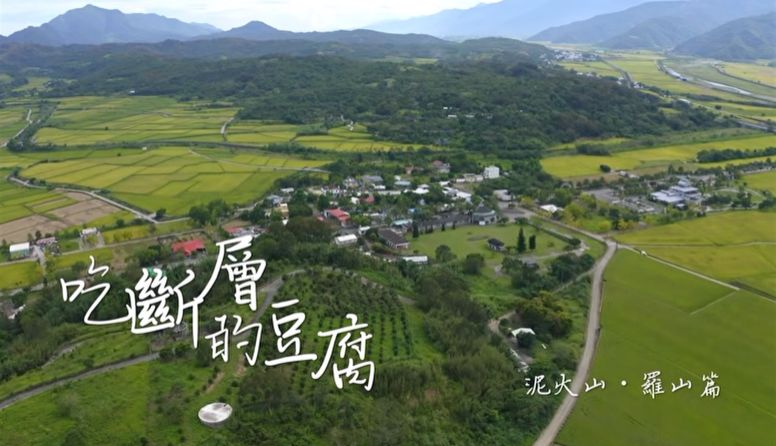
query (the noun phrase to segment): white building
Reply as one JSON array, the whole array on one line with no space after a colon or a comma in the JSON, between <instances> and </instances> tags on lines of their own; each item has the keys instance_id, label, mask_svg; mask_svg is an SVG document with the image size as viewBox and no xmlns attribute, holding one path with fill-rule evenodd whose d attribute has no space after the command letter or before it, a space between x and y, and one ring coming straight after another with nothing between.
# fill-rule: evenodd
<instances>
[{"instance_id":1,"label":"white building","mask_svg":"<svg viewBox=\"0 0 776 446\"><path fill-rule=\"evenodd\" d=\"M93 227L89 228L86 228L81 231L81 237L86 237L90 236L95 235L99 232L97 228Z\"/></svg>"},{"instance_id":2,"label":"white building","mask_svg":"<svg viewBox=\"0 0 776 446\"><path fill-rule=\"evenodd\" d=\"M489 166L484 169L483 174L483 178L486 179L494 179L499 178L500 174L500 168L497 166Z\"/></svg>"},{"instance_id":3,"label":"white building","mask_svg":"<svg viewBox=\"0 0 776 446\"><path fill-rule=\"evenodd\" d=\"M350 246L356 244L359 238L354 234L350 234L348 235L341 236L334 238L334 244L340 247L346 246Z\"/></svg>"},{"instance_id":4,"label":"white building","mask_svg":"<svg viewBox=\"0 0 776 446\"><path fill-rule=\"evenodd\" d=\"M540 206L540 209L545 212L546 212L551 215L555 214L557 212L562 210L562 208L552 204L548 204L546 205Z\"/></svg>"},{"instance_id":5,"label":"white building","mask_svg":"<svg viewBox=\"0 0 776 446\"><path fill-rule=\"evenodd\" d=\"M31 247L29 241L24 243L14 244L9 247L9 254L12 259L17 258L23 258L29 256L31 251L30 252Z\"/></svg>"},{"instance_id":6,"label":"white building","mask_svg":"<svg viewBox=\"0 0 776 446\"><path fill-rule=\"evenodd\" d=\"M503 202L507 202L511 201L513 197L511 195L508 190L504 189L499 189L501 190L494 190L493 194L497 199L498 200Z\"/></svg>"},{"instance_id":7,"label":"white building","mask_svg":"<svg viewBox=\"0 0 776 446\"><path fill-rule=\"evenodd\" d=\"M424 265L428 264L429 261L428 256L405 256L407 257L402 257L403 260L409 263L419 264L420 265Z\"/></svg>"}]
</instances>

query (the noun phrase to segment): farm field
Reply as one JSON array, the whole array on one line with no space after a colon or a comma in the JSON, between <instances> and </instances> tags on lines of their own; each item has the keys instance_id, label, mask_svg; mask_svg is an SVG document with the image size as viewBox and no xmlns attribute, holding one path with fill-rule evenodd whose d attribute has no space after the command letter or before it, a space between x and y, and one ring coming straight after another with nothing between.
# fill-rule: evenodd
<instances>
[{"instance_id":1,"label":"farm field","mask_svg":"<svg viewBox=\"0 0 776 446\"><path fill-rule=\"evenodd\" d=\"M637 57L631 54L625 53L621 53L610 57L606 57L607 60L619 68L628 72L634 80L648 86L652 86L667 90L676 95L692 95L713 96L728 101L740 100L744 97L738 95L709 88L676 79L659 70L657 63L662 57L656 55L651 57L647 56Z\"/></svg>"},{"instance_id":2,"label":"farm field","mask_svg":"<svg viewBox=\"0 0 776 446\"><path fill-rule=\"evenodd\" d=\"M42 189L32 189L5 182L0 188L0 212L0 237L10 242L19 242L27 240L28 235L39 231L43 234L52 234L58 231L83 225L115 213L118 209L111 205L82 193L70 192L61 193Z\"/></svg>"},{"instance_id":3,"label":"farm field","mask_svg":"<svg viewBox=\"0 0 776 446\"><path fill-rule=\"evenodd\" d=\"M594 73L600 76L621 77L621 73L604 62L600 61L591 61L587 62L564 62L559 65L569 69L573 69L578 72L583 73Z\"/></svg>"},{"instance_id":4,"label":"farm field","mask_svg":"<svg viewBox=\"0 0 776 446\"><path fill-rule=\"evenodd\" d=\"M9 289L21 288L37 284L42 280L43 274L40 265L35 261L20 262L0 264L0 290Z\"/></svg>"},{"instance_id":5,"label":"farm field","mask_svg":"<svg viewBox=\"0 0 776 446\"><path fill-rule=\"evenodd\" d=\"M178 102L171 98L150 96L129 96L127 97L74 97L61 99L56 110L47 122L47 126L38 131L35 138L39 144L72 145L84 145L102 143L117 143L139 141L163 141L178 140L223 142L220 131L223 124L234 116L236 108L219 104L213 104L202 102Z\"/></svg>"},{"instance_id":6,"label":"farm field","mask_svg":"<svg viewBox=\"0 0 776 446\"><path fill-rule=\"evenodd\" d=\"M543 158L541 162L545 170L555 176L563 178L590 176L600 174L600 165L605 164L609 166L614 170L635 170L647 168L666 167L672 164L691 164L698 152L704 149L719 149L730 148L746 150L760 149L776 145L776 136L759 134L699 143L691 143L671 144L659 147L620 151L612 151L611 156L566 155ZM725 162L721 164L730 164L751 163L754 159L743 159ZM714 164L703 164L702 167L712 167Z\"/></svg>"},{"instance_id":7,"label":"farm field","mask_svg":"<svg viewBox=\"0 0 776 446\"><path fill-rule=\"evenodd\" d=\"M173 222L161 223L154 225L145 224L143 225L112 229L104 232L102 234L106 244L110 244L117 243L154 236L159 236L176 232L191 230L193 228L192 223L188 220L182 220Z\"/></svg>"},{"instance_id":8,"label":"farm field","mask_svg":"<svg viewBox=\"0 0 776 446\"><path fill-rule=\"evenodd\" d=\"M719 102L705 102L703 104L726 113L748 117L761 120L772 120L776 119L776 107L768 107L737 103Z\"/></svg>"},{"instance_id":9,"label":"farm field","mask_svg":"<svg viewBox=\"0 0 776 446\"><path fill-rule=\"evenodd\" d=\"M747 79L754 82L772 86L776 85L776 67L768 67L770 66L760 64L744 63L725 62L719 64L724 71L730 75Z\"/></svg>"},{"instance_id":10,"label":"farm field","mask_svg":"<svg viewBox=\"0 0 776 446\"><path fill-rule=\"evenodd\" d=\"M607 268L602 315L602 331L590 376L607 381L606 389L582 394L556 442L564 446L617 446L621 445L702 446L713 444L766 444L776 436L775 414L771 403L776 397L776 381L768 378L776 372L776 324L776 302L742 291L735 291L693 276L628 251L620 251ZM654 400L641 392L645 373L660 371L665 392ZM704 389L703 375L713 372L719 376L720 396L716 399L700 397ZM671 385L681 378L692 381L692 388L671 392ZM623 388L620 380L628 381Z\"/></svg>"},{"instance_id":11,"label":"farm field","mask_svg":"<svg viewBox=\"0 0 776 446\"><path fill-rule=\"evenodd\" d=\"M22 176L44 180L50 183L76 186L109 191L111 196L150 212L164 207L169 215L182 215L195 205L222 198L231 203L242 203L261 196L276 180L297 170L322 166L325 161L307 160L265 155L257 152L234 152L224 149L202 149L194 150L178 147L167 147L147 150L131 149L107 151L114 156L89 156L80 159L38 164L22 171Z\"/></svg>"},{"instance_id":12,"label":"farm field","mask_svg":"<svg viewBox=\"0 0 776 446\"><path fill-rule=\"evenodd\" d=\"M773 294L776 287L776 212L741 211L709 215L703 218L676 223L621 235L618 239L648 252L649 254L709 275L721 280L737 284L741 283L766 293Z\"/></svg>"},{"instance_id":13,"label":"farm field","mask_svg":"<svg viewBox=\"0 0 776 446\"><path fill-rule=\"evenodd\" d=\"M742 181L746 183L749 188L757 190L766 190L776 195L776 171L769 171L771 172L760 173L743 176Z\"/></svg>"},{"instance_id":14,"label":"farm field","mask_svg":"<svg viewBox=\"0 0 776 446\"><path fill-rule=\"evenodd\" d=\"M39 213L50 211L75 203L74 199L63 194L39 189L31 189L20 186L7 181L3 180L0 184L0 225L7 222ZM3 230L0 228L0 236L5 235ZM0 175L4 176L4 172L0 171Z\"/></svg>"},{"instance_id":15,"label":"farm field","mask_svg":"<svg viewBox=\"0 0 776 446\"><path fill-rule=\"evenodd\" d=\"M377 151L409 147L414 145L374 140L363 125L355 125L352 131L344 127L330 129L327 134L321 135L300 136L309 126L246 120L240 120L229 124L225 135L221 134L221 127L235 116L237 109L219 104L215 105L203 102L177 102L172 98L149 96L129 96L125 97L72 97L62 99L45 127L37 132L36 141L40 144L48 144L77 146L95 144L166 141L225 142L261 146L269 144L295 142L305 146L327 150L356 151Z\"/></svg>"},{"instance_id":16,"label":"farm field","mask_svg":"<svg viewBox=\"0 0 776 446\"><path fill-rule=\"evenodd\" d=\"M307 147L333 151L382 151L412 147L416 149L417 145L375 140L367 131L365 126L357 125L351 130L344 126L329 129L326 134L316 135L300 135L310 126L273 123L259 121L243 120L230 125L227 134L227 141L232 143L262 145L293 142Z\"/></svg>"},{"instance_id":17,"label":"farm field","mask_svg":"<svg viewBox=\"0 0 776 446\"><path fill-rule=\"evenodd\" d=\"M707 61L690 59L666 60L666 65L684 74L705 80L720 83L738 88L756 94L771 97L775 97L776 93L776 88L739 78L729 76L717 70L713 64Z\"/></svg>"},{"instance_id":18,"label":"farm field","mask_svg":"<svg viewBox=\"0 0 776 446\"><path fill-rule=\"evenodd\" d=\"M33 104L21 101L5 103L0 110L0 145L5 144L9 139L17 134L27 123L26 119L29 111L32 110L30 117L35 117L37 107L33 107Z\"/></svg>"}]
</instances>

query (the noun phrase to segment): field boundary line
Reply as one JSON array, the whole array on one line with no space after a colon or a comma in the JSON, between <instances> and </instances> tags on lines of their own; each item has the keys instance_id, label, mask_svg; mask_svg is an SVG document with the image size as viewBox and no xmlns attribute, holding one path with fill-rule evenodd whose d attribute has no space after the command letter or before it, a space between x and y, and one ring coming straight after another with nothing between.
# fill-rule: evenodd
<instances>
[{"instance_id":1,"label":"field boundary line","mask_svg":"<svg viewBox=\"0 0 776 446\"><path fill-rule=\"evenodd\" d=\"M693 316L698 313L727 298L738 292L736 291L731 291L731 292L720 297L712 301L689 313L690 316Z\"/></svg>"},{"instance_id":2,"label":"field boundary line","mask_svg":"<svg viewBox=\"0 0 776 446\"><path fill-rule=\"evenodd\" d=\"M641 254L652 260L663 264L692 275L698 278L703 279L735 291L738 291L742 290L738 287L729 283L719 280L670 261L648 254ZM641 253L642 251L627 245L619 244L619 246L637 253Z\"/></svg>"}]
</instances>

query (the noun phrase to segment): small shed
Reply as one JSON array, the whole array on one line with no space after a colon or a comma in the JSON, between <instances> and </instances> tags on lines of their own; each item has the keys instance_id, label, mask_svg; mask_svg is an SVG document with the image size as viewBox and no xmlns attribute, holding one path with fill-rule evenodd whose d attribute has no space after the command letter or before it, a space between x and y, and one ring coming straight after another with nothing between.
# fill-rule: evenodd
<instances>
[{"instance_id":1,"label":"small shed","mask_svg":"<svg viewBox=\"0 0 776 446\"><path fill-rule=\"evenodd\" d=\"M494 238L492 238L488 240L488 245L491 250L499 252L503 251L505 249L505 245L504 242Z\"/></svg>"},{"instance_id":2,"label":"small shed","mask_svg":"<svg viewBox=\"0 0 776 446\"><path fill-rule=\"evenodd\" d=\"M12 259L24 258L29 256L31 252L31 246L29 242L23 242L25 243L14 244L9 247L9 254Z\"/></svg>"}]
</instances>

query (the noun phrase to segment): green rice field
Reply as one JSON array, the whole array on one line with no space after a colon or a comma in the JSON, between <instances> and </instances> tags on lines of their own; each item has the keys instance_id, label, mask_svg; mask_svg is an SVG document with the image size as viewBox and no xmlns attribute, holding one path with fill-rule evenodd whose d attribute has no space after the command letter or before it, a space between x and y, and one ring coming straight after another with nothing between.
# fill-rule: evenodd
<instances>
[{"instance_id":1,"label":"green rice field","mask_svg":"<svg viewBox=\"0 0 776 446\"><path fill-rule=\"evenodd\" d=\"M83 158L40 163L21 171L24 177L40 179L54 184L75 185L91 189L108 190L113 197L150 212L164 207L169 215L181 215L186 213L191 206L222 198L231 203L241 203L261 197L272 185L275 180L301 169L318 167L326 162L267 155L254 152L233 152L223 149L203 149L193 150L177 146L146 150L132 149L96 151Z\"/></svg>"},{"instance_id":2,"label":"green rice field","mask_svg":"<svg viewBox=\"0 0 776 446\"><path fill-rule=\"evenodd\" d=\"M352 130L345 126L332 128L325 134L317 135L300 135L306 126L262 122L246 120L248 121L239 121L230 126L226 138L228 142L244 144L261 145L293 142L307 147L333 151L384 151L395 149L417 148L417 145L375 140L367 131L364 125L353 125Z\"/></svg>"},{"instance_id":3,"label":"green rice field","mask_svg":"<svg viewBox=\"0 0 776 446\"><path fill-rule=\"evenodd\" d=\"M726 445L766 445L776 437L776 415L772 403L776 397L776 381L772 379L776 371L776 302L744 291L735 291L680 271L629 251L620 251L606 269L600 340L588 382L595 378L606 380L606 388L582 394L556 442L563 446L609 446L632 445L689 446ZM664 392L653 399L643 393L644 374L660 370ZM700 397L705 388L703 375L718 374L719 398ZM681 379L690 380L693 387L672 392L672 386Z\"/></svg>"},{"instance_id":4,"label":"green rice field","mask_svg":"<svg viewBox=\"0 0 776 446\"><path fill-rule=\"evenodd\" d=\"M0 108L0 146L17 134L20 130L26 126L28 113L31 111L30 117L33 118L36 116L37 108L30 103L20 101L6 102Z\"/></svg>"},{"instance_id":5,"label":"green rice field","mask_svg":"<svg viewBox=\"0 0 776 446\"><path fill-rule=\"evenodd\" d=\"M171 98L152 96L128 96L126 97L73 97L61 99L54 113L47 122L47 126L38 131L35 138L39 144L74 145L144 141L165 141L178 140L223 142L220 131L223 124L234 116L236 108L219 104L213 104L201 102L178 102Z\"/></svg>"},{"instance_id":6,"label":"green rice field","mask_svg":"<svg viewBox=\"0 0 776 446\"><path fill-rule=\"evenodd\" d=\"M0 182L0 224L4 223L32 215L46 212L73 204L75 200L59 193L40 189L30 189L9 182L5 180L5 173L0 171L3 178Z\"/></svg>"},{"instance_id":7,"label":"green rice field","mask_svg":"<svg viewBox=\"0 0 776 446\"><path fill-rule=\"evenodd\" d=\"M775 295L776 285L776 212L741 211L711 214L705 217L620 235L619 240L647 251L649 254L709 275L715 278L732 283L741 284Z\"/></svg>"},{"instance_id":8,"label":"green rice field","mask_svg":"<svg viewBox=\"0 0 776 446\"><path fill-rule=\"evenodd\" d=\"M746 150L760 149L776 145L776 135L755 135L698 143L691 143L671 144L658 147L612 152L611 156L566 155L543 158L541 162L545 170L554 176L565 178L591 176L600 174L600 165L605 164L609 166L614 170L634 170L659 167L667 167L672 164L683 164L692 163L699 151L706 149L721 149L730 148ZM752 163L755 159L742 159L718 163L722 165L731 164ZM714 163L698 165L702 167L714 167Z\"/></svg>"},{"instance_id":9,"label":"green rice field","mask_svg":"<svg viewBox=\"0 0 776 446\"><path fill-rule=\"evenodd\" d=\"M43 275L40 265L34 261L19 262L0 264L0 290L20 288L31 286L41 282Z\"/></svg>"},{"instance_id":10,"label":"green rice field","mask_svg":"<svg viewBox=\"0 0 776 446\"><path fill-rule=\"evenodd\" d=\"M768 191L776 195L776 171L772 171L768 172L760 173L745 176L742 180L751 189Z\"/></svg>"}]
</instances>

